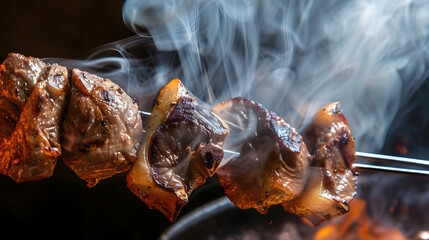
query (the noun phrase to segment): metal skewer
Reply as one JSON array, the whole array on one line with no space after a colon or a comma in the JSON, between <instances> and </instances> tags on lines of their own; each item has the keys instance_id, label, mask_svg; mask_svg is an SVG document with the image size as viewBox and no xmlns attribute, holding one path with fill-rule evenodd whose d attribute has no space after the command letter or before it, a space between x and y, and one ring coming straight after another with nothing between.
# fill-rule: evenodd
<instances>
[{"instance_id":1,"label":"metal skewer","mask_svg":"<svg viewBox=\"0 0 429 240\"><path fill-rule=\"evenodd\" d=\"M362 152L356 152L356 159L358 160L371 161L392 164L390 165L397 166L402 164L405 165L411 165L423 167L429 167L429 160L425 160L412 158L401 157L386 155L370 153ZM424 176L429 176L429 170L416 169L399 167L384 166L380 165L370 164L366 164L357 162L353 164L354 167L358 167L360 171L366 171L388 173L409 175ZM231 156L239 156L240 153L230 150L224 149L224 153ZM150 112L138 111L143 115L150 116Z\"/></svg>"},{"instance_id":2,"label":"metal skewer","mask_svg":"<svg viewBox=\"0 0 429 240\"><path fill-rule=\"evenodd\" d=\"M371 153L361 152L356 152L356 158L363 160L372 161L382 162L387 163L394 163L411 165L424 166L429 166L429 161L425 160L410 158L401 157L384 155Z\"/></svg>"},{"instance_id":3,"label":"metal skewer","mask_svg":"<svg viewBox=\"0 0 429 240\"><path fill-rule=\"evenodd\" d=\"M429 176L429 171L427 170L412 169L404 168L391 167L385 166L373 165L358 163L354 163L353 166L359 167L359 171L367 171L376 172L391 173L395 174L412 175L425 176ZM380 156L386 157L386 155L382 155Z\"/></svg>"},{"instance_id":4,"label":"metal skewer","mask_svg":"<svg viewBox=\"0 0 429 240\"><path fill-rule=\"evenodd\" d=\"M425 160L410 158L399 157L387 155L378 154L361 152L356 152L356 156L357 160L367 160L379 162L389 163L394 165L403 164L423 166L429 166L429 161ZM379 165L359 163L358 162L353 164L354 167L358 167L360 171L365 171L378 172L398 174L411 175L420 175L429 176L429 170L414 169L398 167L383 166ZM232 155L237 156L241 155L237 152L224 149L224 153Z\"/></svg>"}]
</instances>

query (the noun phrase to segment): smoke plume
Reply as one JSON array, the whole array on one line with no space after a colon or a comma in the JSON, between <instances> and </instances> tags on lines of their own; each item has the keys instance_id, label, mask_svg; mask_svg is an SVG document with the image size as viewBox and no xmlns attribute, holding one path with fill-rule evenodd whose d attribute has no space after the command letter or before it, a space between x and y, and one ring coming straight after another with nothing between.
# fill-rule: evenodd
<instances>
[{"instance_id":1,"label":"smoke plume","mask_svg":"<svg viewBox=\"0 0 429 240\"><path fill-rule=\"evenodd\" d=\"M426 69L428 60L429 2L408 0L400 1L342 1L338 0L322 1L271 1L241 0L237 1L219 0L208 1L194 0L146 0L127 0L123 9L124 22L141 37L129 41L152 40L159 52L176 52L180 63L174 71L170 66L158 68L157 74L168 79L151 81L166 83L171 78L180 77L191 92L211 106L233 97L240 96L259 102L267 108L277 113L299 130L317 109L330 102L337 101L341 102L353 133L357 140L357 148L362 151L377 151L382 147L386 133L401 104L420 86L427 76Z\"/></svg>"},{"instance_id":2,"label":"smoke plume","mask_svg":"<svg viewBox=\"0 0 429 240\"><path fill-rule=\"evenodd\" d=\"M137 99L141 110L150 111L159 90L172 79L180 78L191 93L209 107L231 98L241 96L260 103L268 109L275 112L299 131L303 129L316 111L330 102L340 101L357 144L357 150L375 152L381 149L391 124L398 112L413 107L404 105L428 77L429 15L429 2L424 0L330 0L322 1L300 0L271 0L267 1L247 0L126 0L123 9L124 22L138 35L103 46L92 52L83 60L45 59L49 62L57 62L69 67L76 67L111 79L125 89L130 96ZM376 200L385 189L392 185L391 178L385 178L369 195ZM402 195L404 204L415 204L419 198ZM423 191L419 199L428 199L428 194ZM428 224L426 218L419 222ZM423 183L422 189L427 190Z\"/></svg>"}]
</instances>

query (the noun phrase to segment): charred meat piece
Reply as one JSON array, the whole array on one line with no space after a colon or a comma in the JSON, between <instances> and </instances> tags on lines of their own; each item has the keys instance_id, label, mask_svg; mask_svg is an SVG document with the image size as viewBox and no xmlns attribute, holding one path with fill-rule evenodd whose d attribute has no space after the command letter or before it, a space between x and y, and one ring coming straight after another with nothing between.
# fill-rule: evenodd
<instances>
[{"instance_id":1,"label":"charred meat piece","mask_svg":"<svg viewBox=\"0 0 429 240\"><path fill-rule=\"evenodd\" d=\"M63 157L65 163L82 179L88 182L88 187L92 187L96 185L100 179L104 179L110 177L115 174L129 170L137 158L137 154L142 136L143 130L141 117L138 110L138 106L132 100L120 87L109 80L77 69L73 69L71 93L63 126L63 148L64 152Z\"/></svg>"},{"instance_id":2,"label":"charred meat piece","mask_svg":"<svg viewBox=\"0 0 429 240\"><path fill-rule=\"evenodd\" d=\"M358 177L357 172L352 166L355 160L355 142L352 136L345 117L342 112L340 104L336 102L323 107L316 115L312 123L308 128L303 136L314 158L311 166L311 176L307 187L302 196L291 202L282 204L285 210L296 214L306 218L316 226L330 219L348 212L350 202L355 195Z\"/></svg>"},{"instance_id":3,"label":"charred meat piece","mask_svg":"<svg viewBox=\"0 0 429 240\"><path fill-rule=\"evenodd\" d=\"M309 163L309 156L307 148L300 135L275 113L267 110L259 104L244 98L234 98L215 106L214 111L230 125L231 132L225 144L225 148L239 152L240 156L233 158L219 168L217 175L224 190L229 199L241 209L255 208L261 213L266 213L271 206L292 200L303 192L307 178L307 170Z\"/></svg>"},{"instance_id":4,"label":"charred meat piece","mask_svg":"<svg viewBox=\"0 0 429 240\"><path fill-rule=\"evenodd\" d=\"M216 171L223 157L223 143L229 131L228 127L219 117L198 105L196 100L190 96L180 81L176 78L162 89L151 114L145 125L146 136L140 151L138 160L128 175L127 181L129 189L152 209L156 209L163 213L170 221L174 221L181 209L188 201L189 196L193 190L204 183L207 177L212 176Z\"/></svg>"},{"instance_id":5,"label":"charred meat piece","mask_svg":"<svg viewBox=\"0 0 429 240\"><path fill-rule=\"evenodd\" d=\"M19 119L19 116L21 112L19 107L17 105L10 101L6 98L2 96L0 98L0 141L3 140L11 135L15 130L16 125Z\"/></svg>"},{"instance_id":6,"label":"charred meat piece","mask_svg":"<svg viewBox=\"0 0 429 240\"><path fill-rule=\"evenodd\" d=\"M60 136L60 125L66 102L66 97L69 89L67 68L57 65L47 65L38 59L17 54L12 52L3 63L1 68L0 83L0 173L10 176L15 182L33 181L51 177L56 163L57 156L61 155Z\"/></svg>"}]
</instances>

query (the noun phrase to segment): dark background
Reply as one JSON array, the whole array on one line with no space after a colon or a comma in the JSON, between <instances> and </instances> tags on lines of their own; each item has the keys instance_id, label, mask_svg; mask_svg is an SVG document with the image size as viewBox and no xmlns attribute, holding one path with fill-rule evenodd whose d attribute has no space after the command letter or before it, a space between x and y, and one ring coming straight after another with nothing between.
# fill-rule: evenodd
<instances>
[{"instance_id":1,"label":"dark background","mask_svg":"<svg viewBox=\"0 0 429 240\"><path fill-rule=\"evenodd\" d=\"M41 58L49 57L70 58L78 58L91 49L107 43L125 38L134 35L124 24L122 18L122 7L123 1L119 0L63 0L59 1L51 0L39 0L35 1L17 0L10 1L0 0L1 5L0 10L1 33L0 42L0 55L3 60L9 52L18 52L23 54Z\"/></svg>"},{"instance_id":2,"label":"dark background","mask_svg":"<svg viewBox=\"0 0 429 240\"><path fill-rule=\"evenodd\" d=\"M15 184L8 176L0 175L0 234L4 237L9 236L15 239L29 238L36 239L154 239L171 224L163 215L154 210L149 210L126 186L126 173L119 174L107 180L103 180L95 187L90 189L59 159L52 178L35 182ZM0 11L1 34L0 41L0 58L4 60L9 52L16 52L40 58L51 57L77 59L95 47L134 35L124 24L122 18L122 0L44 0L30 1L18 0L8 1L0 0ZM207 201L223 194L215 179L210 179L209 184L198 189L191 197L191 203L184 208L179 218Z\"/></svg>"}]
</instances>

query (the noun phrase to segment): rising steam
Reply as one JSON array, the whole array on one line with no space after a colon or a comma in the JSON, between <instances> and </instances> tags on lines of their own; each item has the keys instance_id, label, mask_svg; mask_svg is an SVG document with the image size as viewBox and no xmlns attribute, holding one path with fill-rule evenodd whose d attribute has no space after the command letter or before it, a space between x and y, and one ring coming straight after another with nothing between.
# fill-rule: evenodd
<instances>
[{"instance_id":1,"label":"rising steam","mask_svg":"<svg viewBox=\"0 0 429 240\"><path fill-rule=\"evenodd\" d=\"M230 98L241 96L260 103L268 109L275 112L298 130L302 130L318 109L331 102L340 100L359 151L377 152L383 146L387 132L395 116L428 76L429 52L429 0L328 0L324 1L284 0L126 0L123 10L124 22L139 35L100 47L83 60L43 59L49 62L57 62L70 68L76 67L111 79L125 89L130 96L137 99L141 110L150 111L159 90L172 79L180 78L189 91L210 107ZM376 182L380 185L373 189L376 198L388 184L392 185L391 178ZM419 183L422 189L419 198L409 198L415 201L428 199L427 187ZM419 222L428 225L427 217ZM404 194L405 204L410 200Z\"/></svg>"},{"instance_id":2,"label":"rising steam","mask_svg":"<svg viewBox=\"0 0 429 240\"><path fill-rule=\"evenodd\" d=\"M127 0L124 5L123 14L126 24L142 37L130 41L152 38L158 50L165 52L176 51L181 63L175 76L158 73L160 77L180 77L191 92L211 106L232 97L242 96L261 103L267 108L277 113L293 126L300 128L304 126L307 117L311 117L316 110L329 102L341 101L353 133L357 140L359 150L376 151L383 145L386 132L400 106L421 84L427 76L429 19L429 2L408 0L400 1L344 1L340 0L322 1L274 1L214 0L210 1L192 0L145 0ZM160 81L166 83L170 78Z\"/></svg>"}]
</instances>

